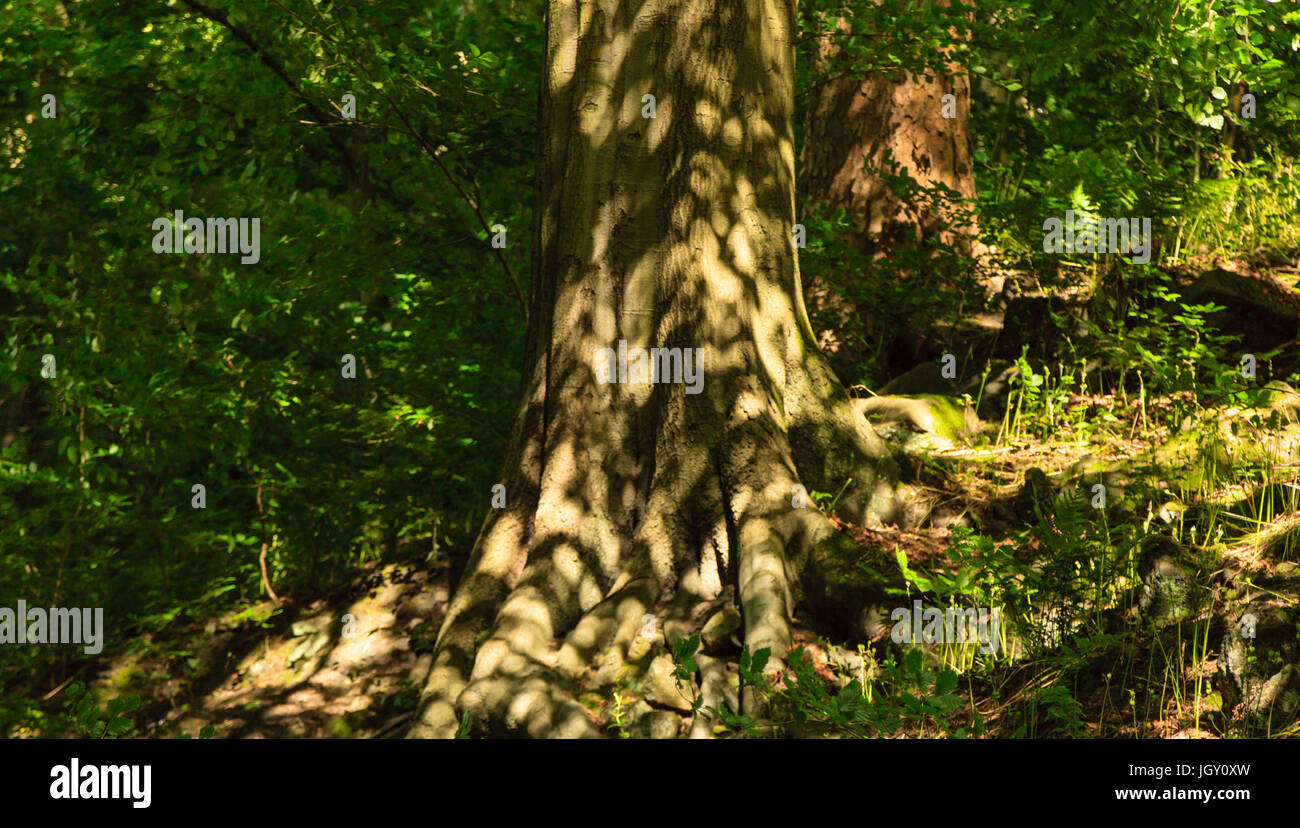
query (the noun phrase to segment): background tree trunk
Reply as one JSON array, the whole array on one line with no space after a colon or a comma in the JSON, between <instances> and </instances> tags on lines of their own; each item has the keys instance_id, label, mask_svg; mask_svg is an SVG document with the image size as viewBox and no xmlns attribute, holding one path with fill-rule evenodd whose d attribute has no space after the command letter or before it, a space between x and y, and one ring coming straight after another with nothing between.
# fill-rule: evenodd
<instances>
[{"instance_id":1,"label":"background tree trunk","mask_svg":"<svg viewBox=\"0 0 1300 828\"><path fill-rule=\"evenodd\" d=\"M827 37L822 38L814 64L816 78L809 94L800 181L811 205L821 206L824 216L843 208L853 233L848 244L862 254L877 259L904 248L921 249L930 241L952 246L969 256L975 254L976 226L949 210L933 210L928 203L898 194L887 179L868 168L896 175L905 174L923 188L940 183L967 200L975 197L969 126L970 82L962 66L953 62L927 79L901 70L890 72L854 73L844 50ZM914 327L881 316L868 306L858 307L832 286L813 282L808 289L815 307L828 307L838 319L861 318L867 340L880 342L887 352L883 361L896 373L916 362ZM906 278L934 285L954 274L930 271L906 274ZM951 118L945 116L943 95L953 94ZM837 28L850 32L851 24L840 18ZM852 278L885 278L869 271ZM865 353L846 354L846 358L862 360ZM935 5L948 7L948 0L936 0Z\"/></svg>"},{"instance_id":2,"label":"background tree trunk","mask_svg":"<svg viewBox=\"0 0 1300 828\"><path fill-rule=\"evenodd\" d=\"M647 0L550 0L546 68L542 84L530 325L525 354L524 391L503 472L508 504L488 516L438 638L414 736L450 736L462 710L485 722L534 735L594 735L596 729L573 696L592 657L613 649L622 657L649 612L669 641L699 628L710 602L732 598L742 610L746 645L772 648L775 665L790 644L790 615L807 558L834 529L816 506L794 508L795 485L832 492L851 479L838 511L856 520L897 521L903 504L885 446L855 409L811 339L791 237L794 211L792 0ZM594 374L593 355L622 341L629 347L695 348L705 371L702 394L687 394L684 384L601 384ZM643 117L649 94L654 96L655 117Z\"/></svg>"}]
</instances>

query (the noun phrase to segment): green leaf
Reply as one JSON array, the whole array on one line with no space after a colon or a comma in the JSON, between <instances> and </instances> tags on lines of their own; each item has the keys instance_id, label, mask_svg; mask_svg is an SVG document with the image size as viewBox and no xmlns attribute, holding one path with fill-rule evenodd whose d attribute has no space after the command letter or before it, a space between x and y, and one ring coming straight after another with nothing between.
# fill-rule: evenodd
<instances>
[{"instance_id":1,"label":"green leaf","mask_svg":"<svg viewBox=\"0 0 1300 828\"><path fill-rule=\"evenodd\" d=\"M926 592L934 591L934 584L930 579L920 576L911 571L908 566L906 552L901 546L897 546L895 555L896 560L901 572L906 580L916 585L921 591Z\"/></svg>"},{"instance_id":2,"label":"green leaf","mask_svg":"<svg viewBox=\"0 0 1300 828\"><path fill-rule=\"evenodd\" d=\"M906 672L914 674L919 674L922 666L922 655L920 650L916 647L909 649L904 660L904 664Z\"/></svg>"},{"instance_id":3,"label":"green leaf","mask_svg":"<svg viewBox=\"0 0 1300 828\"><path fill-rule=\"evenodd\" d=\"M130 720L124 717L120 717L112 720L109 724L107 729L109 734L114 735L121 735L134 728L134 723Z\"/></svg>"},{"instance_id":4,"label":"green leaf","mask_svg":"<svg viewBox=\"0 0 1300 828\"><path fill-rule=\"evenodd\" d=\"M459 739L468 739L472 723L472 714L466 711L458 725L454 738Z\"/></svg>"},{"instance_id":5,"label":"green leaf","mask_svg":"<svg viewBox=\"0 0 1300 828\"><path fill-rule=\"evenodd\" d=\"M935 684L935 694L941 696L949 694L955 689L958 683L958 677L956 673L952 671L945 671L937 677Z\"/></svg>"}]
</instances>

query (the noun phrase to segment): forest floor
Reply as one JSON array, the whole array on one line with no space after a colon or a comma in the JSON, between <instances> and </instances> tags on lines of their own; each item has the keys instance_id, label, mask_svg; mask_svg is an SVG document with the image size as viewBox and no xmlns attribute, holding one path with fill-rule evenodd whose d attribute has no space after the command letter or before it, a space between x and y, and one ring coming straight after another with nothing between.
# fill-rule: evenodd
<instances>
[{"instance_id":1,"label":"forest floor","mask_svg":"<svg viewBox=\"0 0 1300 828\"><path fill-rule=\"evenodd\" d=\"M101 662L89 686L98 699L138 693L142 698L135 736L158 738L195 737L209 724L218 738L372 738L400 735L415 706L448 598L448 561L444 559L429 567L420 562L374 566L345 586L308 603L259 601L209 619L176 620L161 631L139 635L123 652Z\"/></svg>"},{"instance_id":2,"label":"forest floor","mask_svg":"<svg viewBox=\"0 0 1300 828\"><path fill-rule=\"evenodd\" d=\"M101 697L138 692L144 700L136 736L191 737L210 724L219 738L394 738L402 735L413 712L448 597L449 562L444 558L430 568L419 561L375 566L351 583L310 603L276 606L267 600L207 620L177 621L161 632L143 636L104 665L92 686ZM1300 503L1291 502L1268 516L1254 532L1217 539L1215 566L1193 567L1215 596L1171 623L1142 623L1142 577L1130 571L1096 627L1048 647L1031 647L977 667L971 649L951 648L931 670L959 667L961 706L947 716L946 731L979 729L988 737L1049 735L1187 738L1215 738L1242 733L1252 718L1225 709L1219 657L1232 612L1224 586L1247 584L1233 606L1272 594L1275 604L1293 610L1300 601L1296 546L1265 548L1268 540L1300 523ZM931 509L944 517L916 529L840 527L854 538L862 567L910 593L892 602L904 606L923 592L899 579L895 559L901 550L913 572L956 572L964 562L954 555L954 531L973 522L995 547L1025 562L1049 545L1058 513L1039 507L1045 521L1039 531L1027 530L1027 480L1040 472L1051 481L1084 459L1123 462L1150 450L1155 441L1113 439L1093 442L1022 436L1001 446L958 446L926 452L914 485L932 495ZM656 735L652 720L682 735L690 731L689 692L672 699L654 672L632 666L590 683L582 697L594 719L614 734ZM856 636L828 634L800 614L794 635L817 676L832 693L854 678L870 683L892 649L888 623L862 626ZM1115 527L1070 530L1116 550L1118 571L1125 570L1151 528L1152 501L1129 511L1131 545L1124 549ZM734 634L709 650L723 660L734 689L739 642ZM903 718L894 737L933 735L937 727L934 717ZM785 736L832 736L838 729L790 722ZM1288 485L1300 475L1286 474L1269 483Z\"/></svg>"},{"instance_id":3,"label":"forest floor","mask_svg":"<svg viewBox=\"0 0 1300 828\"><path fill-rule=\"evenodd\" d=\"M844 571L831 587L865 583L854 617L829 626L797 613L794 639L806 661L778 672L769 700L783 736L917 736L1191 738L1296 735L1300 726L1300 393L1278 381L1231 403L1207 404L1195 390L1165 394L1095 389L1039 366L1041 382L1020 384L1021 400L981 422L970 405L949 434L950 417L916 417L917 405L966 406L973 401L931 392L896 396L899 406L868 413L893 448L921 513L914 528L839 526L853 542L838 552ZM186 738L211 727L216 738L398 738L406 733L448 601L453 561L445 557L368 566L362 574L328 594L276 604L260 600L212 617L181 616L81 671L98 700L138 693L142 700L133 737ZM691 703L709 681L677 683L673 669L689 656L658 635L648 653L626 661L601 657L572 693L610 735L655 737L773 733L738 715L745 664L734 607L723 606L701 623L697 668L721 677L707 700L714 711L703 729ZM899 642L890 618L922 597L929 606L998 607L1005 614L999 653L981 653L970 642L917 648ZM53 706L66 681L44 697Z\"/></svg>"},{"instance_id":4,"label":"forest floor","mask_svg":"<svg viewBox=\"0 0 1300 828\"><path fill-rule=\"evenodd\" d=\"M444 558L430 567L419 561L374 566L350 583L314 601L277 606L267 599L212 618L175 621L161 631L141 635L121 652L101 662L90 684L98 699L137 693L144 699L134 736L171 738L193 736L211 724L218 738L394 738L402 735L415 707L448 598L449 562ZM1104 626L1104 633L1128 632L1083 654L1077 647L1038 649L977 669L964 653L934 671L962 662L962 706L948 717L948 729L980 727L989 738L1052 732L1052 716L1069 717L1073 736L1215 738L1237 732L1216 685L1219 651L1196 640L1224 637L1227 606L1221 597L1170 626L1141 626L1137 605L1142 585L1131 579L1121 621ZM933 496L932 508L947 517L916 529L843 529L853 536L866 572L893 571L893 584L905 589L893 560L901 549L912 571L957 571L962 562L953 558L954 528L974 521L997 548L1023 553L1044 543L1043 535L1025 531L1024 493L1035 468L1051 479L1085 458L1123 461L1151 448L1140 440L1098 443L1022 438L996 447L956 447L928 452L916 485ZM594 719L614 733L653 735L636 727L638 715L653 711L682 735L690 730L689 693L673 698L653 688L655 677L633 668L591 683L583 697ZM821 631L803 616L796 617L796 640L831 693L856 677L867 681L892 648L888 623L861 629L855 640ZM1207 583L1221 585L1244 581L1254 596L1276 594L1285 608L1300 605L1300 581L1290 580L1298 556L1292 547L1267 556L1254 549L1270 536L1266 530L1221 546L1218 569ZM918 736L935 733L935 721L923 717L904 721L892 736ZM737 638L710 650L726 662L730 684L736 685ZM1300 509L1270 515L1264 529L1285 530L1300 522ZM791 723L785 735L834 735L835 731ZM1044 692L1068 679L1069 697Z\"/></svg>"}]
</instances>

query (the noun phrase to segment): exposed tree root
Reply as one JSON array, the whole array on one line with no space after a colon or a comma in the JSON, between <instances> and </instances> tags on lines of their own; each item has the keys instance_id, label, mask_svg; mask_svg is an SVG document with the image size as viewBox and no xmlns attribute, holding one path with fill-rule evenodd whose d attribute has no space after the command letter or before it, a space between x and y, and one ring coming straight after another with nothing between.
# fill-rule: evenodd
<instances>
[{"instance_id":1,"label":"exposed tree root","mask_svg":"<svg viewBox=\"0 0 1300 828\"><path fill-rule=\"evenodd\" d=\"M751 650L770 649L769 670L779 669L792 642L791 615L804 586L799 574L815 560L814 549L836 531L827 517L812 503L797 506L794 495L797 476L785 440L760 418L739 421L727 436L744 451L716 452L714 495L700 500L713 514L701 533L692 536L687 524L698 522L691 507L667 509L678 501L652 493L646 500L651 510L639 527L636 544L619 540L619 532L589 528L606 520L574 506L538 507L531 536L518 509L501 510L487 521L479 546L441 631L420 714L409 735L417 737L453 736L464 714L481 726L536 736L583 737L600 733L576 698L585 675L598 656L612 650L623 664L643 656L632 651L652 615L651 631L661 643L696 632L731 584L744 620L744 642ZM701 673L706 706L721 703L720 661ZM707 723L695 723L690 732L697 737L711 733ZM585 525L581 540L559 530Z\"/></svg>"},{"instance_id":2,"label":"exposed tree root","mask_svg":"<svg viewBox=\"0 0 1300 828\"><path fill-rule=\"evenodd\" d=\"M892 460L817 350L803 304L791 241L794 216L793 7L787 0L688 3L656 0L636 9L615 0L552 0L548 5L548 66L540 99L541 134L525 400L506 467L511 508L489 518L436 644L434 663L411 736L451 736L466 712L482 727L541 735L590 735L596 731L575 698L593 661L635 663L647 654L644 615L653 613L655 643L693 634L724 595L735 596L750 649L769 648L777 670L792 641L791 616L815 548L835 531L808 493L843 491L835 511L850 521L897 521L905 512ZM617 381L597 364L617 346L622 360L630 350L677 353L677 373L635 379L628 359ZM642 116L642 95L652 89L660 104L655 118ZM691 354L700 382L688 379Z\"/></svg>"}]
</instances>

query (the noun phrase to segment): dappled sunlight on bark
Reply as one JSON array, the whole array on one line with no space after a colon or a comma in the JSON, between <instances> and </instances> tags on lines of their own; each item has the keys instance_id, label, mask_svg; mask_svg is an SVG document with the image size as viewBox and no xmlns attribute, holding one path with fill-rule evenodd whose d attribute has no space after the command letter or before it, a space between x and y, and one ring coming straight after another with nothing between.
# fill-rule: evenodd
<instances>
[{"instance_id":1,"label":"dappled sunlight on bark","mask_svg":"<svg viewBox=\"0 0 1300 828\"><path fill-rule=\"evenodd\" d=\"M519 425L503 476L526 490L510 513L488 518L461 591L444 625L416 736L446 736L457 727L453 710L532 733L585 733L574 714L573 682L597 654L614 646L624 658L643 613L659 614L676 631L698 624L699 607L732 587L744 610L746 642L782 655L788 646L798 567L832 526L816 508L793 508L793 487L834 488L853 478L842 501L845 516L888 518L898 509L888 456L815 349L801 300L793 245L794 185L792 8L788 0L736 4L719 0L644 0L638 2L551 0L548 65L542 97L531 326ZM623 341L628 349L692 349L704 371L702 393L689 393L683 382L605 383L597 379L594 355Z\"/></svg>"}]
</instances>

